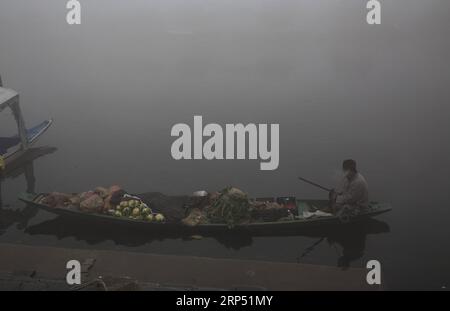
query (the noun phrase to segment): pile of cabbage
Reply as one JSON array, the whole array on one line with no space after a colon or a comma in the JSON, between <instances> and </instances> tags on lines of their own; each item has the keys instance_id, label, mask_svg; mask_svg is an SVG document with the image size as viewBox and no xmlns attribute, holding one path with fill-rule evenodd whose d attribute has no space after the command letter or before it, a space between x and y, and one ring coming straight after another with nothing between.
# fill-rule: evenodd
<instances>
[{"instance_id":1,"label":"pile of cabbage","mask_svg":"<svg viewBox=\"0 0 450 311\"><path fill-rule=\"evenodd\" d=\"M136 220L143 220L151 222L165 222L165 216L159 213L153 213L150 207L141 200L139 198L127 195L122 198L122 201L113 208L107 211L112 216L119 217L123 217Z\"/></svg>"}]
</instances>

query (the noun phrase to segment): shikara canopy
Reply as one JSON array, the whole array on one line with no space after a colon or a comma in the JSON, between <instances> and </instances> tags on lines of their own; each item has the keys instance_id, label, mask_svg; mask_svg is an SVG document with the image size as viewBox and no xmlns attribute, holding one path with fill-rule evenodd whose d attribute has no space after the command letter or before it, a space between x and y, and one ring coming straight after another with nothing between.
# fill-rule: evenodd
<instances>
[{"instance_id":1,"label":"shikara canopy","mask_svg":"<svg viewBox=\"0 0 450 311\"><path fill-rule=\"evenodd\" d=\"M18 94L16 91L9 89L0 87L0 111L9 106L14 105L14 103L18 102Z\"/></svg>"}]
</instances>

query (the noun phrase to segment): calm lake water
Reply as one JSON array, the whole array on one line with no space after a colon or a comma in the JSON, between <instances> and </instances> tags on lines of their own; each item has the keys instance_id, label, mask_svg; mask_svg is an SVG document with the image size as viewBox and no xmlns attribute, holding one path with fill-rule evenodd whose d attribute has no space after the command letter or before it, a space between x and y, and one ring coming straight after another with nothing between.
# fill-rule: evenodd
<instances>
[{"instance_id":1,"label":"calm lake water","mask_svg":"<svg viewBox=\"0 0 450 311\"><path fill-rule=\"evenodd\" d=\"M449 117L450 113L450 44L448 34L450 27L450 1L383 0L382 24L375 27L365 24L365 5L359 1L209 1L198 0L138 1L101 0L83 3L82 25L70 26L65 23L65 1L3 0L0 6L0 71L5 85L20 92L22 108L28 127L50 117L54 118L54 125L37 144L52 148L40 151L46 154L30 162L15 175L1 181L0 242L82 248L113 249L158 253L293 262L361 267L372 258L381 262L387 287L391 289L439 289L450 284L450 213L448 188L450 181ZM224 237L187 240L180 237L156 237L69 224L47 213L27 208L15 198L27 188L26 172L34 171L35 191L79 192L101 185L119 184L132 193L158 191L169 194L186 194L202 189L214 191L233 184L254 196L292 196L325 199L326 194L295 179L300 175L330 186L336 182L342 159L355 158L370 187L370 199L392 203L392 212L353 230L287 237ZM280 165L277 171L259 171L259 161L176 161L171 158L171 126L181 122L193 125L193 115L202 115L205 123L280 123ZM0 115L1 135L15 132L12 116L4 110ZM30 188L33 178L27 173Z\"/></svg>"}]
</instances>

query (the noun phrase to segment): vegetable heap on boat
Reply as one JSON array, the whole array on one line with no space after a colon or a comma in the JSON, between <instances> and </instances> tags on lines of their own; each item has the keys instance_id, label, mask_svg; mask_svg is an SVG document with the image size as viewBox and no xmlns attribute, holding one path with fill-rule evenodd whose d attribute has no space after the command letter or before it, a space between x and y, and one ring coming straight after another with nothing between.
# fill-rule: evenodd
<instances>
[{"instance_id":1,"label":"vegetable heap on boat","mask_svg":"<svg viewBox=\"0 0 450 311\"><path fill-rule=\"evenodd\" d=\"M245 192L233 187L228 187L218 192L204 192L200 195L184 196L183 203L176 207L158 202L165 198L171 198L161 194L157 196L150 196L143 194L138 196L129 194L116 185L108 188L98 187L91 191L70 194L55 192L45 195L37 202L52 207L75 209L84 213L90 213L105 214L111 216L151 222L164 222L179 223L191 227L204 224L225 224L230 227L256 222L266 222L293 219L298 212L295 205L290 208L275 202L251 200Z\"/></svg>"},{"instance_id":2,"label":"vegetable heap on boat","mask_svg":"<svg viewBox=\"0 0 450 311\"><path fill-rule=\"evenodd\" d=\"M74 193L70 194L64 193L54 192L42 198L40 203L48 205L52 207L64 207L74 209L74 208L87 213L98 213L107 214L111 216L127 218L137 220L143 220L151 222L164 222L165 218L163 214L153 212L151 208L144 202L139 197L128 194L118 186L111 186L110 188L98 187L94 190L80 193Z\"/></svg>"}]
</instances>

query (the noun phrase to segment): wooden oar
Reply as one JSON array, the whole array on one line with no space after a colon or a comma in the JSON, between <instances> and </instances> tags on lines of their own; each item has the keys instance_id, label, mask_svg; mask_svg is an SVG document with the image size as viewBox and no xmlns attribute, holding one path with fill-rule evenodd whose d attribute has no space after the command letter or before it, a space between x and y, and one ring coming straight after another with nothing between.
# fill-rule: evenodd
<instances>
[{"instance_id":1,"label":"wooden oar","mask_svg":"<svg viewBox=\"0 0 450 311\"><path fill-rule=\"evenodd\" d=\"M300 263L300 260L314 250L314 248L318 245L324 240L325 240L325 237L322 237L312 245L306 248L301 255L297 257L297 263Z\"/></svg>"},{"instance_id":2,"label":"wooden oar","mask_svg":"<svg viewBox=\"0 0 450 311\"><path fill-rule=\"evenodd\" d=\"M316 187L328 192L329 192L333 189L330 189L321 185L306 179L301 177L298 177L298 179L303 181Z\"/></svg>"}]
</instances>

